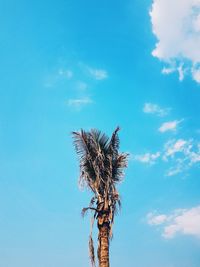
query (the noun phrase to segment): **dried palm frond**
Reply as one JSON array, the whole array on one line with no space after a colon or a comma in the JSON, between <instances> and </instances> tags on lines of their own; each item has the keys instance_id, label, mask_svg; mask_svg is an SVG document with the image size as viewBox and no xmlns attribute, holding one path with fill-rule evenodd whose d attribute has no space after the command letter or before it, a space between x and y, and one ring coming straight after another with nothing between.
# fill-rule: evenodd
<instances>
[{"instance_id":1,"label":"dried palm frond","mask_svg":"<svg viewBox=\"0 0 200 267\"><path fill-rule=\"evenodd\" d=\"M92 266L96 266L95 262L95 258L94 247L92 236L90 234L89 239L89 253Z\"/></svg>"},{"instance_id":2,"label":"dried palm frond","mask_svg":"<svg viewBox=\"0 0 200 267\"><path fill-rule=\"evenodd\" d=\"M91 207L86 207L88 208L83 208L81 212L82 217L84 217L88 210L95 211L95 212L99 211L95 208Z\"/></svg>"}]
</instances>

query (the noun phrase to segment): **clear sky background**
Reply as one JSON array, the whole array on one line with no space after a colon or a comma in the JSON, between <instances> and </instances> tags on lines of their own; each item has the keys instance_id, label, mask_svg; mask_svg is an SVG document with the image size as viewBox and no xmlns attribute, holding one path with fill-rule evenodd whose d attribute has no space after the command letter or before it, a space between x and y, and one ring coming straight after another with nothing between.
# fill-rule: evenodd
<instances>
[{"instance_id":1,"label":"clear sky background","mask_svg":"<svg viewBox=\"0 0 200 267\"><path fill-rule=\"evenodd\" d=\"M200 123L199 119L200 107L200 2L196 0L134 0L114 1L74 0L28 1L0 0L0 267L44 267L89 266L88 252L89 216L83 219L80 214L81 208L87 206L90 193L80 191L78 187L78 161L72 144L71 131L83 129L98 128L110 135L117 125L120 125L121 151L130 153L129 165L124 182L118 187L122 197L122 211L116 219L114 227L114 238L111 244L111 266L144 267L200 267L200 182L199 178L200 148Z\"/></svg>"}]
</instances>

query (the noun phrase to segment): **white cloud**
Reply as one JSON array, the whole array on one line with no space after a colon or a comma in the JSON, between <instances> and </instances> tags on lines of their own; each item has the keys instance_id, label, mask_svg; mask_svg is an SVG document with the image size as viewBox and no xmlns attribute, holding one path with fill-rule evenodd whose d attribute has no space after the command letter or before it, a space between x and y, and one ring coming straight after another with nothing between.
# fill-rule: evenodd
<instances>
[{"instance_id":1,"label":"white cloud","mask_svg":"<svg viewBox=\"0 0 200 267\"><path fill-rule=\"evenodd\" d=\"M191 74L193 78L196 82L200 83L200 68L198 65L200 61L200 0L153 0L150 14L152 26L152 30L157 39L157 42L155 48L152 53L152 55L165 63L166 65L162 71L165 75L176 71L179 75L179 80L183 80L186 74Z\"/></svg>"},{"instance_id":2,"label":"white cloud","mask_svg":"<svg viewBox=\"0 0 200 267\"><path fill-rule=\"evenodd\" d=\"M145 103L143 108L143 112L145 113L154 114L158 116L162 117L168 114L170 110L169 108L161 108L159 105L151 103Z\"/></svg>"},{"instance_id":3,"label":"white cloud","mask_svg":"<svg viewBox=\"0 0 200 267\"><path fill-rule=\"evenodd\" d=\"M167 75L173 73L173 72L177 72L179 77L179 81L183 81L183 80L185 76L185 74L187 70L186 67L185 69L183 64L181 64L178 66L177 66L173 63L171 63L167 68L166 66L164 67L163 68L161 72L163 72L161 73Z\"/></svg>"},{"instance_id":4,"label":"white cloud","mask_svg":"<svg viewBox=\"0 0 200 267\"><path fill-rule=\"evenodd\" d=\"M188 151L187 155L188 155L190 161L190 165L192 165L196 163L200 162L200 148L198 144L198 150L196 152L192 151Z\"/></svg>"},{"instance_id":5,"label":"white cloud","mask_svg":"<svg viewBox=\"0 0 200 267\"><path fill-rule=\"evenodd\" d=\"M173 67L164 67L162 70L162 74L167 74L165 75L173 73L176 69Z\"/></svg>"},{"instance_id":6,"label":"white cloud","mask_svg":"<svg viewBox=\"0 0 200 267\"><path fill-rule=\"evenodd\" d=\"M162 133L166 132L167 131L175 131L177 130L177 126L179 125L182 120L173 120L175 121L171 121L163 123L159 129L158 130Z\"/></svg>"},{"instance_id":7,"label":"white cloud","mask_svg":"<svg viewBox=\"0 0 200 267\"><path fill-rule=\"evenodd\" d=\"M172 139L174 140L169 140L165 145L165 150L164 157L166 158L170 156L171 157L173 157L175 153L179 152L183 152L186 147L188 147L189 144L190 146L190 141L187 141L183 139L177 139L179 140Z\"/></svg>"},{"instance_id":8,"label":"white cloud","mask_svg":"<svg viewBox=\"0 0 200 267\"><path fill-rule=\"evenodd\" d=\"M133 161L137 161L144 164L151 164L149 165L155 164L158 160L159 159L164 163L166 164L167 168L167 170L165 174L167 176L173 176L182 173L186 173L194 166L200 166L200 143L191 139L186 140L181 138L179 139L172 139L166 142L160 152L152 153L149 152L144 154L133 154L131 158Z\"/></svg>"},{"instance_id":9,"label":"white cloud","mask_svg":"<svg viewBox=\"0 0 200 267\"><path fill-rule=\"evenodd\" d=\"M192 68L191 72L192 72L193 79L197 82L200 83L200 67L199 69L197 68Z\"/></svg>"},{"instance_id":10,"label":"white cloud","mask_svg":"<svg viewBox=\"0 0 200 267\"><path fill-rule=\"evenodd\" d=\"M151 225L158 226L159 224L159 226L163 225L162 232L162 236L167 239L173 238L178 234L187 235L191 235L200 238L200 206L199 206L188 209L180 209L174 210L171 214L167 215L168 214L162 214L158 215L154 213L150 212L152 213L147 214L147 223Z\"/></svg>"},{"instance_id":11,"label":"white cloud","mask_svg":"<svg viewBox=\"0 0 200 267\"><path fill-rule=\"evenodd\" d=\"M181 166L183 165L179 165L174 167L173 167L169 169L166 173L166 176L170 176L168 177L176 175L184 171L183 167Z\"/></svg>"},{"instance_id":12,"label":"white cloud","mask_svg":"<svg viewBox=\"0 0 200 267\"><path fill-rule=\"evenodd\" d=\"M73 107L77 109L79 109L83 107L84 106L89 105L87 104L92 104L93 102L93 100L92 99L88 97L86 97L82 98L70 99L67 101L68 106Z\"/></svg>"},{"instance_id":13,"label":"white cloud","mask_svg":"<svg viewBox=\"0 0 200 267\"><path fill-rule=\"evenodd\" d=\"M164 146L164 152L163 159L166 160L170 157L172 158L176 155L175 154L179 152L179 155L181 152L183 156L189 161L190 161L190 164L193 163L200 161L200 147L199 143L194 142L194 140L192 139L187 140L181 139L177 139L179 140L172 139L174 140L169 140Z\"/></svg>"},{"instance_id":14,"label":"white cloud","mask_svg":"<svg viewBox=\"0 0 200 267\"><path fill-rule=\"evenodd\" d=\"M183 67L183 64L179 65L179 67L177 69L179 76L179 81L183 81L185 73L185 71Z\"/></svg>"},{"instance_id":15,"label":"white cloud","mask_svg":"<svg viewBox=\"0 0 200 267\"><path fill-rule=\"evenodd\" d=\"M172 139L174 140L169 140L164 146L164 151L162 157L163 161L169 161L173 163L173 166L169 168L169 169L166 174L168 176L172 176L183 172L188 170L194 165L200 163L200 145L192 139L187 140L181 139L177 139L179 140Z\"/></svg>"},{"instance_id":16,"label":"white cloud","mask_svg":"<svg viewBox=\"0 0 200 267\"><path fill-rule=\"evenodd\" d=\"M158 225L162 224L167 220L167 216L163 214L161 215L155 215L155 212L151 212L147 214L147 218L148 224L153 225Z\"/></svg>"},{"instance_id":17,"label":"white cloud","mask_svg":"<svg viewBox=\"0 0 200 267\"><path fill-rule=\"evenodd\" d=\"M147 153L140 155L133 155L132 158L133 160L141 162L141 163L154 164L156 161L160 156L160 152L157 152L153 154L149 153Z\"/></svg>"},{"instance_id":18,"label":"white cloud","mask_svg":"<svg viewBox=\"0 0 200 267\"><path fill-rule=\"evenodd\" d=\"M89 74L96 80L103 80L108 78L108 74L106 70L100 69L96 69L89 67L88 68Z\"/></svg>"}]
</instances>

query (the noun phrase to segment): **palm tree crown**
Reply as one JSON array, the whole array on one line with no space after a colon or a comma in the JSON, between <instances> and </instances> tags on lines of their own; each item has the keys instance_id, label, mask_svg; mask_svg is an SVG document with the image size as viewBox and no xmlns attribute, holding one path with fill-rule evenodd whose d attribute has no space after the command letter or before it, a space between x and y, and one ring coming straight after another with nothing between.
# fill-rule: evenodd
<instances>
[{"instance_id":1,"label":"palm tree crown","mask_svg":"<svg viewBox=\"0 0 200 267\"><path fill-rule=\"evenodd\" d=\"M120 205L120 199L119 194L116 188L116 184L121 181L124 175L123 171L126 166L127 168L127 158L128 154L124 153L119 153L119 139L118 135L119 127L117 127L110 139L104 134L101 131L94 129L88 132L82 130L79 132L73 132L74 144L80 163L80 184L90 189L94 194L90 202L89 207L83 209L82 214L84 215L86 211L90 210L94 212L93 221L97 218L98 223L99 230L101 226L106 225L109 233L109 239L112 235L112 226L114 222L114 217L118 208ZM92 236L90 235L89 243L91 260L93 265L95 264L94 250L93 245ZM101 244L99 244L98 253L99 262L100 260L100 255ZM101 266L107 266L102 264Z\"/></svg>"}]
</instances>

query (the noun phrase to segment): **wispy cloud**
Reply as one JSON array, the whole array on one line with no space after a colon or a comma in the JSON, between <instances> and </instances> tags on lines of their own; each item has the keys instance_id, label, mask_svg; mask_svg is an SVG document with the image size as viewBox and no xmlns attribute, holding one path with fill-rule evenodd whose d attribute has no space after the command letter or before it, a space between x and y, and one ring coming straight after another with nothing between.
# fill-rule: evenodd
<instances>
[{"instance_id":1,"label":"wispy cloud","mask_svg":"<svg viewBox=\"0 0 200 267\"><path fill-rule=\"evenodd\" d=\"M71 79L73 76L73 72L72 71L67 69L68 70L63 69L59 69L58 74L62 77L69 79Z\"/></svg>"},{"instance_id":2,"label":"wispy cloud","mask_svg":"<svg viewBox=\"0 0 200 267\"><path fill-rule=\"evenodd\" d=\"M163 155L164 160L167 160L168 157L174 157L175 154L179 152L183 152L187 150L187 152L190 147L191 149L191 140L187 141L183 139L177 139L179 140L173 139L168 141L167 142L164 146L164 157Z\"/></svg>"},{"instance_id":3,"label":"wispy cloud","mask_svg":"<svg viewBox=\"0 0 200 267\"><path fill-rule=\"evenodd\" d=\"M156 212L151 212L147 214L147 223L152 226L161 227L162 232L162 236L167 239L169 239L174 238L177 234L194 236L198 238L200 238L200 206L196 206L189 209L178 209L174 210L171 214L159 214Z\"/></svg>"},{"instance_id":4,"label":"wispy cloud","mask_svg":"<svg viewBox=\"0 0 200 267\"><path fill-rule=\"evenodd\" d=\"M196 82L200 83L200 68L193 67L191 71L192 73L193 78Z\"/></svg>"},{"instance_id":5,"label":"wispy cloud","mask_svg":"<svg viewBox=\"0 0 200 267\"><path fill-rule=\"evenodd\" d=\"M90 66L82 62L78 62L80 63L78 64L80 68L83 72L84 73L91 78L95 80L100 81L107 79L109 75L108 74L107 70L104 70L106 69Z\"/></svg>"},{"instance_id":6,"label":"wispy cloud","mask_svg":"<svg viewBox=\"0 0 200 267\"><path fill-rule=\"evenodd\" d=\"M175 69L177 68L172 67L172 66L168 67L163 67L162 71L162 75L163 74L167 75L172 73L177 70Z\"/></svg>"},{"instance_id":7,"label":"wispy cloud","mask_svg":"<svg viewBox=\"0 0 200 267\"><path fill-rule=\"evenodd\" d=\"M150 164L154 164L156 161L160 156L160 152L155 152L157 153L147 153L139 155L132 155L131 159L135 161L138 161L142 163Z\"/></svg>"},{"instance_id":8,"label":"wispy cloud","mask_svg":"<svg viewBox=\"0 0 200 267\"><path fill-rule=\"evenodd\" d=\"M192 139L187 140L181 139L175 140L177 139L173 139L168 141L167 142L164 146L164 154L163 159L166 160L170 158L174 158L176 154L187 156L187 159L191 161L191 163L195 163L198 161L200 161L200 144Z\"/></svg>"},{"instance_id":9,"label":"wispy cloud","mask_svg":"<svg viewBox=\"0 0 200 267\"><path fill-rule=\"evenodd\" d=\"M143 108L143 112L145 113L154 114L161 117L168 115L171 109L169 108L161 108L159 105L151 103L145 103Z\"/></svg>"},{"instance_id":10,"label":"wispy cloud","mask_svg":"<svg viewBox=\"0 0 200 267\"><path fill-rule=\"evenodd\" d=\"M88 71L91 77L95 79L96 80L104 80L108 78L108 74L106 70L102 69L97 69L89 67L88 66Z\"/></svg>"},{"instance_id":11,"label":"wispy cloud","mask_svg":"<svg viewBox=\"0 0 200 267\"><path fill-rule=\"evenodd\" d=\"M164 149L163 155L162 157L164 161L169 161L173 163L173 166L169 168L169 169L166 174L168 176L172 176L183 172L188 170L193 166L199 163L200 163L200 144L192 139L187 140L181 139L177 139L179 140L172 139L174 140L170 140L165 144Z\"/></svg>"},{"instance_id":12,"label":"wispy cloud","mask_svg":"<svg viewBox=\"0 0 200 267\"><path fill-rule=\"evenodd\" d=\"M60 82L66 80L71 80L74 74L73 73L70 69L65 69L62 68L58 69L54 72L47 75L47 77L45 77L44 86L48 88L56 86Z\"/></svg>"},{"instance_id":13,"label":"wispy cloud","mask_svg":"<svg viewBox=\"0 0 200 267\"><path fill-rule=\"evenodd\" d=\"M171 121L163 123L159 129L158 130L162 133L166 132L167 131L176 131L178 126L183 120L173 120L175 121Z\"/></svg>"},{"instance_id":14,"label":"wispy cloud","mask_svg":"<svg viewBox=\"0 0 200 267\"><path fill-rule=\"evenodd\" d=\"M182 64L181 64L178 66L174 65L174 63L170 63L172 64L167 67L165 66L162 70L162 74L168 75L169 74L174 73L172 72L177 72L179 77L179 81L183 81L185 74L187 69L183 67L185 66Z\"/></svg>"},{"instance_id":15,"label":"wispy cloud","mask_svg":"<svg viewBox=\"0 0 200 267\"><path fill-rule=\"evenodd\" d=\"M69 107L72 107L79 110L83 107L85 106L93 103L93 100L91 98L87 97L84 97L82 98L69 99L67 102L67 103Z\"/></svg>"},{"instance_id":16,"label":"wispy cloud","mask_svg":"<svg viewBox=\"0 0 200 267\"><path fill-rule=\"evenodd\" d=\"M158 225L163 224L166 220L167 222L167 215L163 214L157 215L158 214L154 211L155 212L151 212L147 214L147 223L150 225Z\"/></svg>"},{"instance_id":17,"label":"wispy cloud","mask_svg":"<svg viewBox=\"0 0 200 267\"><path fill-rule=\"evenodd\" d=\"M178 174L183 172L184 170L184 169L183 165L179 164L176 165L170 168L166 171L166 176L171 177L169 176L174 176Z\"/></svg>"},{"instance_id":18,"label":"wispy cloud","mask_svg":"<svg viewBox=\"0 0 200 267\"><path fill-rule=\"evenodd\" d=\"M163 147L159 152L153 153L149 152L144 154L135 154L131 157L133 161L137 161L144 164L150 164L150 165L155 163L159 160L164 163L166 163L166 168L167 170L165 174L167 176L172 176L189 171L193 166L197 166L200 165L200 142L195 141L192 139L184 140L186 139L171 139L166 142Z\"/></svg>"},{"instance_id":19,"label":"wispy cloud","mask_svg":"<svg viewBox=\"0 0 200 267\"><path fill-rule=\"evenodd\" d=\"M200 55L199 51L200 43L200 1L178 0L176 1L172 0L153 0L153 1L150 13L153 34L157 37L157 42L152 53L153 56L164 62L165 66L162 71L163 74L169 74L173 72L178 72L179 80L182 81L187 73L197 82L200 83Z\"/></svg>"}]
</instances>

